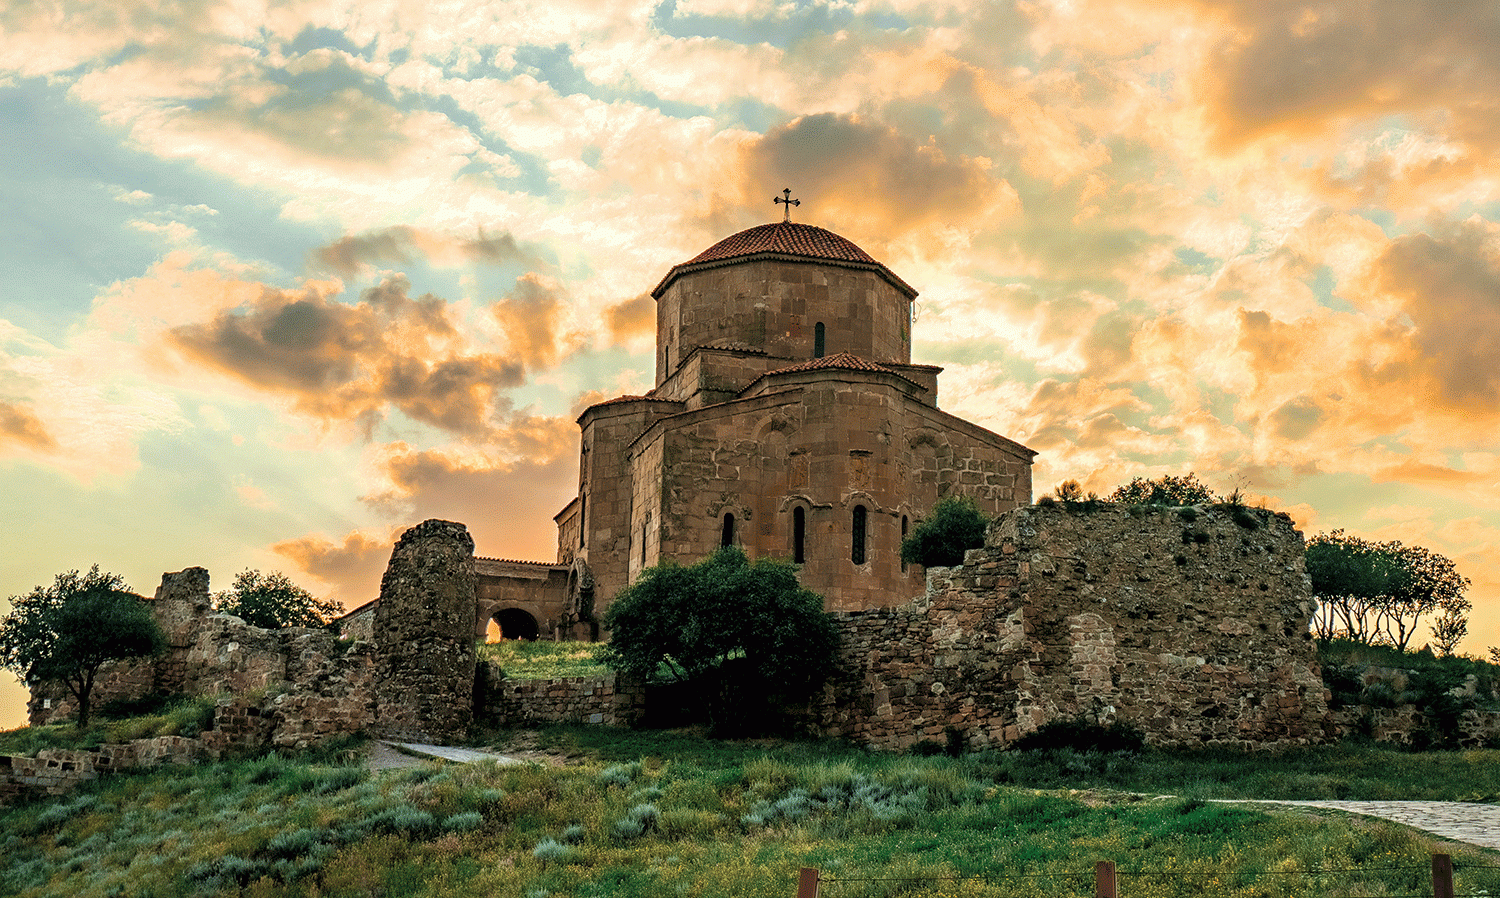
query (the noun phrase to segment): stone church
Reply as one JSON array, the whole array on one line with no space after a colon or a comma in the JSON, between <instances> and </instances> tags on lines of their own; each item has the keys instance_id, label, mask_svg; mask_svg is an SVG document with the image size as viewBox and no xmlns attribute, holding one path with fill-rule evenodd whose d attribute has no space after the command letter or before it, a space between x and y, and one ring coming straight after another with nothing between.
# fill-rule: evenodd
<instances>
[{"instance_id":1,"label":"stone church","mask_svg":"<svg viewBox=\"0 0 1500 898\"><path fill-rule=\"evenodd\" d=\"M899 558L900 540L944 495L968 495L990 515L1030 503L1033 450L938 408L938 367L911 363L914 288L851 241L822 228L789 221L785 220L735 233L669 270L654 289L657 329L654 390L597 403L582 412L578 495L557 514L558 560L547 564L477 558L480 631L493 619L505 636L594 638L608 602L643 569L668 559L693 564L723 545L739 545L751 558L769 554L799 563L803 585L825 597L829 610L852 611L901 604L924 591L925 571Z\"/></svg>"}]
</instances>

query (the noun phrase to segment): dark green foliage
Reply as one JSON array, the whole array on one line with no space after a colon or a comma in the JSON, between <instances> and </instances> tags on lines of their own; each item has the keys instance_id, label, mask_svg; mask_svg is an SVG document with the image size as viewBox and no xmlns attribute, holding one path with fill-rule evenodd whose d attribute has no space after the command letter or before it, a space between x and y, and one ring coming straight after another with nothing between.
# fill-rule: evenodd
<instances>
[{"instance_id":1,"label":"dark green foliage","mask_svg":"<svg viewBox=\"0 0 1500 898\"><path fill-rule=\"evenodd\" d=\"M790 698L806 698L833 670L837 633L821 597L801 587L794 565L764 557L751 563L737 547L725 547L697 565L680 566L669 563L650 568L613 600L604 621L612 637L600 659L615 670L643 680L693 684L712 723L721 726L748 719L738 711L747 710L753 698L772 690Z\"/></svg>"},{"instance_id":2,"label":"dark green foliage","mask_svg":"<svg viewBox=\"0 0 1500 898\"><path fill-rule=\"evenodd\" d=\"M1459 575L1452 561L1420 546L1407 546L1397 541L1374 543L1336 531L1309 538L1306 549L1306 566L1319 607L1313 623L1316 634L1326 641L1338 636L1369 644L1386 643L1403 652L1417 631L1420 620L1437 612L1439 616L1434 629L1437 650L1451 655L1466 630L1470 602L1464 594L1471 581Z\"/></svg>"},{"instance_id":3,"label":"dark green foliage","mask_svg":"<svg viewBox=\"0 0 1500 898\"><path fill-rule=\"evenodd\" d=\"M0 665L12 671L29 683L56 681L64 682L77 700L79 729L88 727L93 686L100 668L107 662L159 654L166 642L151 612L139 597L129 592L121 576L100 571L97 564L84 576L75 571L57 575L52 587L36 587L28 595L11 597L12 611L0 623Z\"/></svg>"},{"instance_id":4,"label":"dark green foliage","mask_svg":"<svg viewBox=\"0 0 1500 898\"><path fill-rule=\"evenodd\" d=\"M1208 487L1196 478L1195 474L1191 472L1183 476L1166 475L1154 479L1137 478L1119 487L1109 496L1109 500L1120 504L1143 505L1189 506L1217 503L1219 499Z\"/></svg>"},{"instance_id":5,"label":"dark green foliage","mask_svg":"<svg viewBox=\"0 0 1500 898\"><path fill-rule=\"evenodd\" d=\"M214 611L235 616L254 626L267 629L278 629L286 627L323 627L344 612L336 602L318 599L280 572L261 574L258 570L248 569L235 576L231 588L214 595Z\"/></svg>"},{"instance_id":6,"label":"dark green foliage","mask_svg":"<svg viewBox=\"0 0 1500 898\"><path fill-rule=\"evenodd\" d=\"M903 562L927 566L953 566L962 564L966 550L983 546L989 520L969 496L948 496L938 501L928 518L916 526L901 543L900 552Z\"/></svg>"},{"instance_id":7,"label":"dark green foliage","mask_svg":"<svg viewBox=\"0 0 1500 898\"><path fill-rule=\"evenodd\" d=\"M1144 736L1139 729L1127 723L1101 724L1093 721L1080 719L1061 719L1048 722L1017 740L1012 747L1024 751L1067 749L1078 752L1095 752L1112 753L1141 751L1145 745Z\"/></svg>"}]
</instances>

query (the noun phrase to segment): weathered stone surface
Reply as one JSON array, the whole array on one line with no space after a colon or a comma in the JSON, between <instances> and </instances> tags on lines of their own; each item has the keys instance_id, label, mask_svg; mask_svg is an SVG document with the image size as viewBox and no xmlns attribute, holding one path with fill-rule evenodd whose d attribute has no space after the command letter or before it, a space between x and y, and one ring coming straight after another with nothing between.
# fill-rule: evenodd
<instances>
[{"instance_id":1,"label":"weathered stone surface","mask_svg":"<svg viewBox=\"0 0 1500 898\"><path fill-rule=\"evenodd\" d=\"M643 684L618 679L614 674L592 678L562 678L547 680L508 680L498 676L496 667L489 663L481 671L487 677L486 704L480 711L502 725L522 726L543 723L581 723L612 726L631 726L643 718L647 691Z\"/></svg>"},{"instance_id":2,"label":"weathered stone surface","mask_svg":"<svg viewBox=\"0 0 1500 898\"><path fill-rule=\"evenodd\" d=\"M475 668L474 635L476 601L473 542L463 524L430 519L406 531L395 546L383 579L374 624L377 648L375 653L376 729L381 735L411 741L439 742L465 737L472 722Z\"/></svg>"},{"instance_id":3,"label":"weathered stone surface","mask_svg":"<svg viewBox=\"0 0 1500 898\"><path fill-rule=\"evenodd\" d=\"M1153 744L1175 746L1222 745L1255 748L1322 741L1327 703L1308 626L1314 606L1303 566L1302 539L1286 516L1250 508L1254 529L1236 523L1230 509L1214 508L1146 511L1107 506L1092 510L1031 506L1006 513L991 526L985 548L969 551L964 566L930 571L926 595L904 607L841 615L843 673L829 691L822 715L827 732L885 748L902 748L955 728L971 747L1001 746L1049 721L1067 718L1129 721L1142 729Z\"/></svg>"}]
</instances>

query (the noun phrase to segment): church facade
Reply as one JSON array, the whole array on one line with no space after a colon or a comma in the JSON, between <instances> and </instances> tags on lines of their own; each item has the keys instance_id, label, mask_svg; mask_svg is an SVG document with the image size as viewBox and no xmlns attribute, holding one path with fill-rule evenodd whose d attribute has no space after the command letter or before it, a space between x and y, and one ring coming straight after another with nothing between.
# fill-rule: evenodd
<instances>
[{"instance_id":1,"label":"church facade","mask_svg":"<svg viewBox=\"0 0 1500 898\"><path fill-rule=\"evenodd\" d=\"M849 240L820 227L784 221L738 232L669 271L655 289L657 336L655 387L645 395L617 397L582 412L578 495L557 515L558 562L529 573L538 601L528 603L509 581L517 572L486 576L487 560L479 560L482 627L494 615L509 637L529 605L537 630L590 639L611 599L645 568L666 560L694 564L725 544L742 547L749 556L774 555L799 563L803 585L824 596L829 610L857 610L901 604L924 590L925 572L899 560L899 542L944 495L968 495L990 515L1030 503L1032 450L938 408L938 367L911 364L912 303L917 291Z\"/></svg>"}]
</instances>

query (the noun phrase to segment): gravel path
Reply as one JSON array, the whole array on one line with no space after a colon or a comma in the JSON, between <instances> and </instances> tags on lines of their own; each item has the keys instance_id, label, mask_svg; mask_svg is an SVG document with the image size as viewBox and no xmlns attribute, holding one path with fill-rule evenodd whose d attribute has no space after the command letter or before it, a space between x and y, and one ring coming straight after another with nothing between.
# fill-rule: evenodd
<instances>
[{"instance_id":1,"label":"gravel path","mask_svg":"<svg viewBox=\"0 0 1500 898\"><path fill-rule=\"evenodd\" d=\"M368 763L372 770L382 770L406 768L438 760L460 763L488 760L503 764L523 763L519 759L484 751L461 748L415 743L376 741L371 744Z\"/></svg>"},{"instance_id":2,"label":"gravel path","mask_svg":"<svg viewBox=\"0 0 1500 898\"><path fill-rule=\"evenodd\" d=\"M1500 851L1500 806L1465 802L1419 801L1251 800L1225 800L1225 803L1254 804L1271 804L1289 806L1322 808L1390 820L1444 838Z\"/></svg>"}]
</instances>

